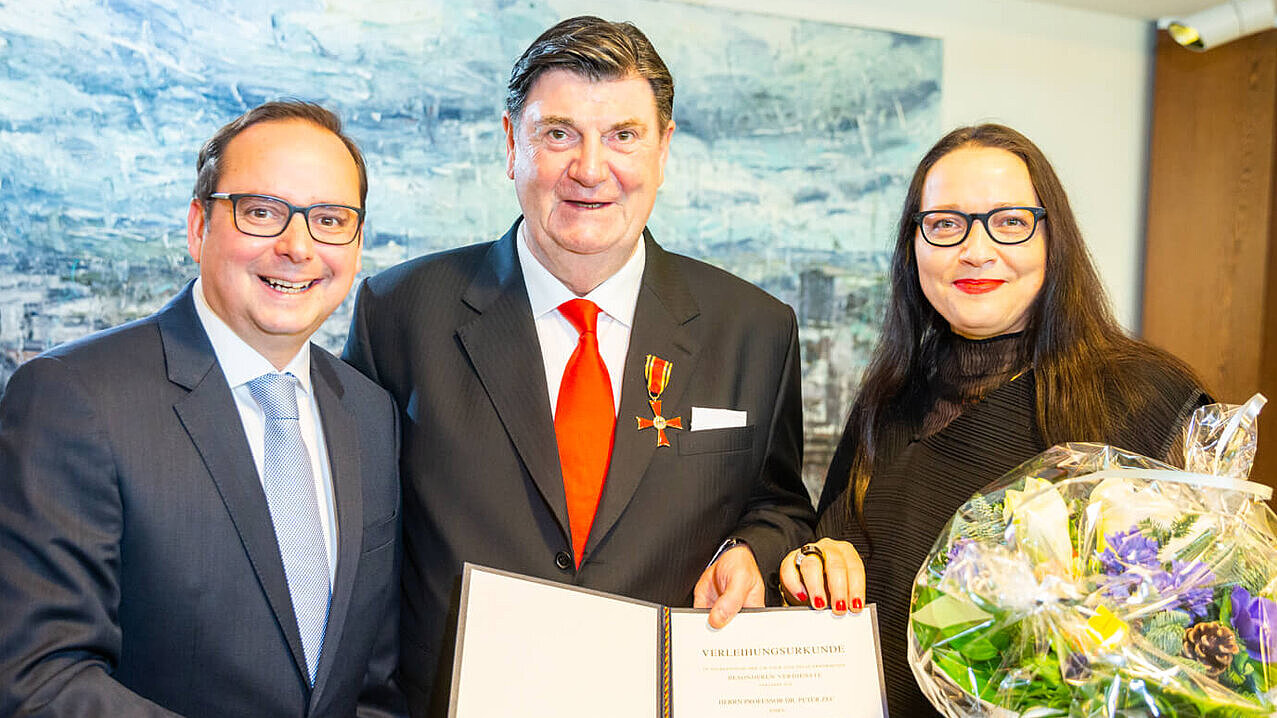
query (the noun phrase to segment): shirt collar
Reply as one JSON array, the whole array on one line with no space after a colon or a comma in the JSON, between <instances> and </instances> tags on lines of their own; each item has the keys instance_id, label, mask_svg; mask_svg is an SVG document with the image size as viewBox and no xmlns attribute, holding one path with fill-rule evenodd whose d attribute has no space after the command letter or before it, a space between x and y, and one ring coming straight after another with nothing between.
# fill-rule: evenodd
<instances>
[{"instance_id":1,"label":"shirt collar","mask_svg":"<svg viewBox=\"0 0 1277 718\"><path fill-rule=\"evenodd\" d=\"M202 287L202 280L197 279L192 292L198 317L212 345L216 357L231 389L236 388L264 374L278 371L271 363L242 339L218 316L207 302ZM305 342L298 353L282 371L296 376L306 393L311 393L309 373L310 342Z\"/></svg>"},{"instance_id":2,"label":"shirt collar","mask_svg":"<svg viewBox=\"0 0 1277 718\"><path fill-rule=\"evenodd\" d=\"M583 297L593 302L612 319L627 327L632 327L640 287L645 266L645 240L640 236L633 254L617 272ZM534 320L556 310L562 303L578 297L568 287L541 264L528 247L525 227L526 223L521 223L517 235L516 246Z\"/></svg>"}]
</instances>

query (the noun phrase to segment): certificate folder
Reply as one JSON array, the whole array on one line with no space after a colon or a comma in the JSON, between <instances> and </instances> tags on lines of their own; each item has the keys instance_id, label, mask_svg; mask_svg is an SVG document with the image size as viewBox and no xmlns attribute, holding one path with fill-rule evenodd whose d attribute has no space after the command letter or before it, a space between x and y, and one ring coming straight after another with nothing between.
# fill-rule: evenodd
<instances>
[{"instance_id":1,"label":"certificate folder","mask_svg":"<svg viewBox=\"0 0 1277 718\"><path fill-rule=\"evenodd\" d=\"M886 718L886 709L874 605L845 616L805 608L745 609L722 631L708 627L706 610L674 608L469 564L464 569L449 718L491 718L499 716L574 718L688 718L800 716L804 718Z\"/></svg>"}]
</instances>

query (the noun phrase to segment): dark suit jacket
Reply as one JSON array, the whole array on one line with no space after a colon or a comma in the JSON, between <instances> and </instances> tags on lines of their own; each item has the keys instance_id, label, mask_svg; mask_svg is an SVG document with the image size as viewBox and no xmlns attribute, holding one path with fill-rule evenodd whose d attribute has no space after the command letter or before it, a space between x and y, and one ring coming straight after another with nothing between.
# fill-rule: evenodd
<instances>
[{"instance_id":1,"label":"dark suit jacket","mask_svg":"<svg viewBox=\"0 0 1277 718\"><path fill-rule=\"evenodd\" d=\"M385 392L320 348L312 347L312 383L319 403L332 472L338 531L338 554L329 625L313 691L309 686L300 640L267 504L233 398L196 314L190 285L153 316L59 347L21 366L0 398L0 716L183 716L233 717L386 715L403 701L389 678L397 659L397 583L400 547L396 415Z\"/></svg>"},{"instance_id":2,"label":"dark suit jacket","mask_svg":"<svg viewBox=\"0 0 1277 718\"><path fill-rule=\"evenodd\" d=\"M434 686L436 713L445 706L452 653L445 635L463 561L668 604L690 605L695 582L727 536L748 540L766 577L775 572L784 552L810 538L814 512L800 478L802 443L799 362L796 320L789 307L749 284L707 264L665 252L645 233L646 263L625 365L615 442L608 475L579 571L573 565L564 491L540 348L515 246L516 225L500 240L412 260L365 281L359 291L354 322L343 357L390 391L402 411L405 550L401 680L416 715ZM696 432L668 430L671 446L657 449L654 429L638 430L636 417L652 418L643 374L647 353L672 362L672 377L662 396L664 417L680 416L687 427L693 406L748 411L749 426Z\"/></svg>"}]
</instances>

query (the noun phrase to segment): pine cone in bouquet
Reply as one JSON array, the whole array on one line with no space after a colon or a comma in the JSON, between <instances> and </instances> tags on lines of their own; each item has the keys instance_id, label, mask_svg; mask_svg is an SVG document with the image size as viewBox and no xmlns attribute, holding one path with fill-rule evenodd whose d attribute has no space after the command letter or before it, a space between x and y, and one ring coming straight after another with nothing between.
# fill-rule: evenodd
<instances>
[{"instance_id":1,"label":"pine cone in bouquet","mask_svg":"<svg viewBox=\"0 0 1277 718\"><path fill-rule=\"evenodd\" d=\"M1212 676L1217 676L1232 665L1233 659L1238 652L1238 648L1233 631L1227 626L1221 623L1212 621L1195 624L1186 631L1183 639L1184 655L1202 665L1205 672Z\"/></svg>"},{"instance_id":2,"label":"pine cone in bouquet","mask_svg":"<svg viewBox=\"0 0 1277 718\"><path fill-rule=\"evenodd\" d=\"M949 522L915 580L908 640L910 662L923 693L946 716L1026 716L1215 716L1221 718L1277 715L1277 518L1266 504L1271 488L1245 481L1254 452L1254 419L1264 399L1258 396L1244 407L1203 406L1187 432L1189 464L1185 470L1101 444L1065 444L1051 449L1014 470L968 501Z\"/></svg>"}]
</instances>

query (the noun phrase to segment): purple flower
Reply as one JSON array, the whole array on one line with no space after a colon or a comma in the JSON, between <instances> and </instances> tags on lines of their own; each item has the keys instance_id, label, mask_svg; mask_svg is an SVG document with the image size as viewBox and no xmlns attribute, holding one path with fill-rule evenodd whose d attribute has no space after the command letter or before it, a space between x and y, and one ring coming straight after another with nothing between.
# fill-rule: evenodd
<instances>
[{"instance_id":1,"label":"purple flower","mask_svg":"<svg viewBox=\"0 0 1277 718\"><path fill-rule=\"evenodd\" d=\"M1137 527L1127 531L1110 534L1107 538L1107 548L1099 557L1105 573L1116 576L1135 566L1141 566L1151 569L1161 569L1157 554L1160 547L1156 541L1143 535Z\"/></svg>"},{"instance_id":2,"label":"purple flower","mask_svg":"<svg viewBox=\"0 0 1277 718\"><path fill-rule=\"evenodd\" d=\"M1136 564L1119 573L1108 578L1102 586L1106 595L1119 601L1145 604L1154 600L1165 600L1164 608L1168 610L1179 609L1189 613L1194 620L1201 620L1207 617L1213 604L1215 576L1206 564L1199 562L1186 563L1177 560L1172 563L1172 569L1169 573L1158 566L1152 568Z\"/></svg>"},{"instance_id":3,"label":"purple flower","mask_svg":"<svg viewBox=\"0 0 1277 718\"><path fill-rule=\"evenodd\" d=\"M1127 571L1103 579L1102 585L1104 594L1118 601L1128 601L1137 590L1142 588L1149 579L1147 572L1138 573Z\"/></svg>"},{"instance_id":4,"label":"purple flower","mask_svg":"<svg viewBox=\"0 0 1277 718\"><path fill-rule=\"evenodd\" d=\"M1165 595L1178 596L1177 606L1190 614L1195 621L1206 618L1213 602L1215 577L1207 565L1201 562L1186 563L1174 560L1167 587L1159 586L1159 590Z\"/></svg>"},{"instance_id":5,"label":"purple flower","mask_svg":"<svg viewBox=\"0 0 1277 718\"><path fill-rule=\"evenodd\" d=\"M972 538L962 537L953 542L947 554L947 559L951 561L957 557L961 552L969 546L975 544L975 542Z\"/></svg>"},{"instance_id":6,"label":"purple flower","mask_svg":"<svg viewBox=\"0 0 1277 718\"><path fill-rule=\"evenodd\" d=\"M1232 622L1239 639L1243 642L1251 658L1265 662L1277 662L1277 603L1269 599L1252 596L1243 586L1235 586L1231 594L1233 611Z\"/></svg>"}]
</instances>

